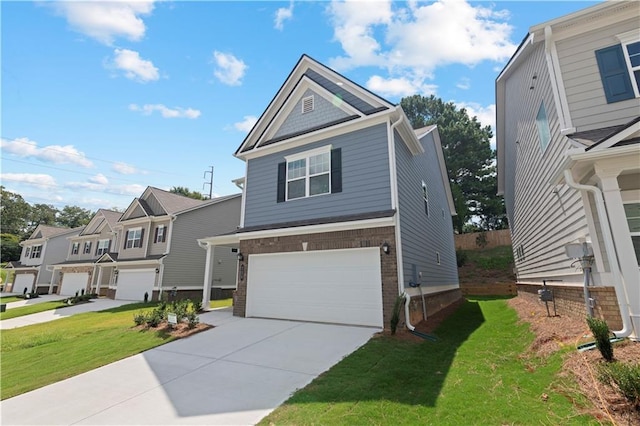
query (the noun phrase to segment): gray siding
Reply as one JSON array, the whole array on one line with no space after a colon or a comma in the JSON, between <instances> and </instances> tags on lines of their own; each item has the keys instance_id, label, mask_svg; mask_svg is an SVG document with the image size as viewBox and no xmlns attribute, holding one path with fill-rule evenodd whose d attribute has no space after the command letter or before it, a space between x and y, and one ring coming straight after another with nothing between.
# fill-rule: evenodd
<instances>
[{"instance_id":1,"label":"gray siding","mask_svg":"<svg viewBox=\"0 0 640 426\"><path fill-rule=\"evenodd\" d=\"M526 258L516 260L519 280L540 282L543 278L557 277L569 282L582 280L564 253L564 245L589 235L580 193L564 185L555 188L549 183L564 158L564 153L570 146L568 140L560 134L560 126L553 97L544 55L544 43L539 43L527 59L511 74L506 82L505 132L505 201L511 229L514 252L522 244ZM542 151L535 119L541 102L544 101L550 128L551 140L545 151ZM533 72L538 75L534 85L534 89L530 89Z\"/></svg>"},{"instance_id":2,"label":"gray siding","mask_svg":"<svg viewBox=\"0 0 640 426\"><path fill-rule=\"evenodd\" d=\"M387 128L384 123L375 126L330 138L300 147L254 159L248 161L246 185L245 227L293 221L313 219L352 214L356 214L386 210L391 208L387 135ZM324 146L330 144L335 148L342 148L342 193L323 195L277 203L277 164L284 161L285 156Z\"/></svg>"},{"instance_id":3,"label":"gray siding","mask_svg":"<svg viewBox=\"0 0 640 426\"><path fill-rule=\"evenodd\" d=\"M179 288L189 286L203 286L206 251L198 245L197 239L232 232L239 226L241 199L240 196L219 203L180 214L174 222L171 238L170 253L163 259L164 269L162 287L169 288L175 286ZM229 263L223 265L233 269L235 274L235 266Z\"/></svg>"},{"instance_id":4,"label":"gray siding","mask_svg":"<svg viewBox=\"0 0 640 426\"><path fill-rule=\"evenodd\" d=\"M157 199L153 194L150 194L144 201L146 202L152 211L154 215L159 215L166 214L165 210L163 208L160 203Z\"/></svg>"},{"instance_id":5,"label":"gray siding","mask_svg":"<svg viewBox=\"0 0 640 426\"><path fill-rule=\"evenodd\" d=\"M621 43L615 36L638 28L638 16L630 16L627 21L564 40L557 42L558 56L573 124L577 131L583 131L616 125L623 124L638 116L640 108L640 99L636 98L624 101L607 104L594 51Z\"/></svg>"},{"instance_id":6,"label":"gray siding","mask_svg":"<svg viewBox=\"0 0 640 426\"><path fill-rule=\"evenodd\" d=\"M148 255L157 255L165 253L167 250L167 246L169 242L169 235L168 235L170 224L170 220L168 219L156 222L153 222L151 228L148 242L149 246ZM165 242L161 242L157 243L154 242L156 229L160 225L164 225L168 227L165 229L166 235Z\"/></svg>"},{"instance_id":7,"label":"gray siding","mask_svg":"<svg viewBox=\"0 0 640 426\"><path fill-rule=\"evenodd\" d=\"M274 136L276 138L298 132L338 120L350 115L321 96L309 89L305 92L303 96L296 104L293 109L283 123ZM314 110L303 114L302 111L302 99L314 95Z\"/></svg>"},{"instance_id":8,"label":"gray siding","mask_svg":"<svg viewBox=\"0 0 640 426\"><path fill-rule=\"evenodd\" d=\"M218 246L214 248L214 266L212 280L212 288L216 287L229 288L236 288L237 258L237 252L231 252L232 248Z\"/></svg>"},{"instance_id":9,"label":"gray siding","mask_svg":"<svg viewBox=\"0 0 640 426\"><path fill-rule=\"evenodd\" d=\"M125 225L121 231L121 238L118 239L120 246L115 248L112 245L112 251L118 251L118 259L132 259L145 257L147 254L147 248L150 244L153 238L153 228L150 229L149 221L144 223L132 225ZM144 229L144 234L142 237L142 246L137 248L125 248L127 237L127 232L131 229L135 229L140 228Z\"/></svg>"},{"instance_id":10,"label":"gray siding","mask_svg":"<svg viewBox=\"0 0 640 426\"><path fill-rule=\"evenodd\" d=\"M409 287L409 281L420 282L423 287L452 284L458 284L458 278L452 220L444 186L449 182L443 182L432 135L426 135L421 141L426 153L416 156L412 155L399 135L395 133L395 142L399 213L405 287ZM423 196L422 181L426 182L428 193L429 214L427 217ZM440 264L437 263L437 253L440 253ZM422 278L417 274L422 273Z\"/></svg>"},{"instance_id":11,"label":"gray siding","mask_svg":"<svg viewBox=\"0 0 640 426\"><path fill-rule=\"evenodd\" d=\"M42 263L38 277L37 285L50 284L52 276L52 271L47 270L46 266L63 262L66 258L69 242L70 241L66 238L75 234L64 234L62 235L50 238L43 247L43 254L41 258Z\"/></svg>"}]
</instances>

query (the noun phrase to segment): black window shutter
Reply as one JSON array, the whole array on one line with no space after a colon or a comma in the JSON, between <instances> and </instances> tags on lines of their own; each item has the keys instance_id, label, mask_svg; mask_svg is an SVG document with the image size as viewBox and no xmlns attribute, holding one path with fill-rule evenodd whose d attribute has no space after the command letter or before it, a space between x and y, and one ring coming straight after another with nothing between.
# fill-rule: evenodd
<instances>
[{"instance_id":1,"label":"black window shutter","mask_svg":"<svg viewBox=\"0 0 640 426\"><path fill-rule=\"evenodd\" d=\"M159 226L155 228L154 243L158 243L159 242L158 239Z\"/></svg>"},{"instance_id":2,"label":"black window shutter","mask_svg":"<svg viewBox=\"0 0 640 426\"><path fill-rule=\"evenodd\" d=\"M98 245L97 243L95 250L95 255L99 254L98 253L98 252L100 245L98 241Z\"/></svg>"},{"instance_id":3,"label":"black window shutter","mask_svg":"<svg viewBox=\"0 0 640 426\"><path fill-rule=\"evenodd\" d=\"M127 246L128 237L129 231L127 230L125 234L124 241L123 250L127 248L126 246Z\"/></svg>"},{"instance_id":4,"label":"black window shutter","mask_svg":"<svg viewBox=\"0 0 640 426\"><path fill-rule=\"evenodd\" d=\"M612 103L634 98L635 97L624 55L621 44L598 50L595 52L599 70L606 98L608 103Z\"/></svg>"},{"instance_id":5,"label":"black window shutter","mask_svg":"<svg viewBox=\"0 0 640 426\"><path fill-rule=\"evenodd\" d=\"M341 148L338 148L331 150L331 193L337 193L342 192L342 167L341 152Z\"/></svg>"},{"instance_id":6,"label":"black window shutter","mask_svg":"<svg viewBox=\"0 0 640 426\"><path fill-rule=\"evenodd\" d=\"M109 240L107 250L107 252L110 252L111 242L111 240Z\"/></svg>"},{"instance_id":7,"label":"black window shutter","mask_svg":"<svg viewBox=\"0 0 640 426\"><path fill-rule=\"evenodd\" d=\"M88 245L87 253L90 253L92 244L92 242L89 242Z\"/></svg>"},{"instance_id":8,"label":"black window shutter","mask_svg":"<svg viewBox=\"0 0 640 426\"><path fill-rule=\"evenodd\" d=\"M285 201L286 185L286 162L278 163L278 170L277 193L277 202L279 203Z\"/></svg>"},{"instance_id":9,"label":"black window shutter","mask_svg":"<svg viewBox=\"0 0 640 426\"><path fill-rule=\"evenodd\" d=\"M143 247L144 230L144 228L142 228L141 231L140 239L140 243L139 247Z\"/></svg>"}]
</instances>

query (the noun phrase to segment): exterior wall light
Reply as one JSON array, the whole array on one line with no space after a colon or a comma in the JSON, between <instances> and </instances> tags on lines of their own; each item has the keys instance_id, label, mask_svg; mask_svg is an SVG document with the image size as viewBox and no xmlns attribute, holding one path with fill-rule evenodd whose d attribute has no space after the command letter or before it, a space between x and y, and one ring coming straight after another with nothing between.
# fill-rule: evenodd
<instances>
[{"instance_id":1,"label":"exterior wall light","mask_svg":"<svg viewBox=\"0 0 640 426\"><path fill-rule=\"evenodd\" d=\"M237 257L238 261L241 262L244 260L244 257L242 253L240 252L238 252Z\"/></svg>"},{"instance_id":2,"label":"exterior wall light","mask_svg":"<svg viewBox=\"0 0 640 426\"><path fill-rule=\"evenodd\" d=\"M384 242L382 246L382 249L384 253L388 255L390 252L390 246L388 242Z\"/></svg>"}]
</instances>

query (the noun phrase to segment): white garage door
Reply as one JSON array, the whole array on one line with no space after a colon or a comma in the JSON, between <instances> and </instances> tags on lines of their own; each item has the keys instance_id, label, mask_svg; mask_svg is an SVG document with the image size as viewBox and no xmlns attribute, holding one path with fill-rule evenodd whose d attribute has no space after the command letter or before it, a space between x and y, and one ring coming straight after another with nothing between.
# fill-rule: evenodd
<instances>
[{"instance_id":1,"label":"white garage door","mask_svg":"<svg viewBox=\"0 0 640 426\"><path fill-rule=\"evenodd\" d=\"M89 276L88 273L63 273L62 286L60 291L60 295L71 296L75 296L76 292L78 292L78 294L82 294L82 290L86 290Z\"/></svg>"},{"instance_id":2,"label":"white garage door","mask_svg":"<svg viewBox=\"0 0 640 426\"><path fill-rule=\"evenodd\" d=\"M148 293L149 300L151 300L152 293L156 276L155 269L146 269L142 270L120 270L117 281L117 283L115 299L124 300L140 301L144 300L144 296L145 292Z\"/></svg>"},{"instance_id":3,"label":"white garage door","mask_svg":"<svg viewBox=\"0 0 640 426\"><path fill-rule=\"evenodd\" d=\"M247 300L246 311L247 316L335 323L383 327L381 279L379 248L373 248L249 255L248 264Z\"/></svg>"},{"instance_id":4,"label":"white garage door","mask_svg":"<svg viewBox=\"0 0 640 426\"><path fill-rule=\"evenodd\" d=\"M27 293L31 292L34 281L34 274L16 274L15 281L12 290L13 293L17 293L22 294L25 288L27 289Z\"/></svg>"}]
</instances>

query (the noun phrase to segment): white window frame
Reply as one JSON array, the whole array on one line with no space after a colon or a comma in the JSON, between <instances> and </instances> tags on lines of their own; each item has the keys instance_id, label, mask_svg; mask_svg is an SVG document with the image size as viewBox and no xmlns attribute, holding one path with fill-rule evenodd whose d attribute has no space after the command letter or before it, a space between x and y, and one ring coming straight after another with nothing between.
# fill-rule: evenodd
<instances>
[{"instance_id":1,"label":"white window frame","mask_svg":"<svg viewBox=\"0 0 640 426\"><path fill-rule=\"evenodd\" d=\"M138 227L136 228L132 228L127 231L127 239L125 247L126 249L137 248L141 248L142 246L141 240L142 236L142 227Z\"/></svg>"},{"instance_id":2,"label":"white window frame","mask_svg":"<svg viewBox=\"0 0 640 426\"><path fill-rule=\"evenodd\" d=\"M36 245L32 247L31 256L31 258L40 258L42 253L42 245Z\"/></svg>"},{"instance_id":3,"label":"white window frame","mask_svg":"<svg viewBox=\"0 0 640 426\"><path fill-rule=\"evenodd\" d=\"M71 253L72 255L76 255L79 254L79 246L80 246L79 242L75 242L73 243L72 244Z\"/></svg>"},{"instance_id":4,"label":"white window frame","mask_svg":"<svg viewBox=\"0 0 640 426\"><path fill-rule=\"evenodd\" d=\"M627 68L631 82L634 92L636 98L640 97L640 89L636 80L634 72L636 71L640 71L640 65L636 66L632 66L631 61L628 50L628 46L632 44L640 42L640 38L638 38L638 30L634 30L615 36L620 40Z\"/></svg>"},{"instance_id":5,"label":"white window frame","mask_svg":"<svg viewBox=\"0 0 640 426\"><path fill-rule=\"evenodd\" d=\"M92 245L90 241L85 241L84 243L83 250L83 254L91 254L91 245Z\"/></svg>"},{"instance_id":6,"label":"white window frame","mask_svg":"<svg viewBox=\"0 0 640 426\"><path fill-rule=\"evenodd\" d=\"M31 252L31 246L27 246L25 250L25 258L30 258Z\"/></svg>"},{"instance_id":7,"label":"white window frame","mask_svg":"<svg viewBox=\"0 0 640 426\"><path fill-rule=\"evenodd\" d=\"M101 255L107 253L109 248L109 244L110 240L108 239L100 239L97 244L96 253L97 255Z\"/></svg>"},{"instance_id":8,"label":"white window frame","mask_svg":"<svg viewBox=\"0 0 640 426\"><path fill-rule=\"evenodd\" d=\"M547 112L546 107L543 100L542 100L538 109L537 115L535 120L538 132L539 140L541 149L544 154L548 147L551 143L551 135ZM541 117L541 112L544 112L544 117ZM545 137L548 136L548 138L545 144Z\"/></svg>"},{"instance_id":9,"label":"white window frame","mask_svg":"<svg viewBox=\"0 0 640 426\"><path fill-rule=\"evenodd\" d=\"M285 200L288 201L331 194L331 153L332 145L329 145L299 153L285 157L286 163L286 167ZM312 174L309 173L309 162L310 158L322 155L329 155L329 167L328 171ZM310 195L310 179L321 175L328 175L328 191L326 192ZM292 198L289 197L289 182L305 179L305 192L303 196ZM289 164L300 160L305 160L305 175L289 179Z\"/></svg>"},{"instance_id":10,"label":"white window frame","mask_svg":"<svg viewBox=\"0 0 640 426\"><path fill-rule=\"evenodd\" d=\"M158 225L157 228L157 234L156 234L154 243L162 243L166 233L167 227L166 225Z\"/></svg>"},{"instance_id":11,"label":"white window frame","mask_svg":"<svg viewBox=\"0 0 640 426\"><path fill-rule=\"evenodd\" d=\"M625 205L640 204L640 199L628 199L630 200L623 199L623 209ZM629 229L629 233L631 238L636 237L640 238L640 231L636 231L634 232ZM628 222L630 218L626 215L626 209L625 211L625 217L627 221L627 226L629 226L629 222ZM637 258L637 260L640 267L640 259Z\"/></svg>"}]
</instances>

